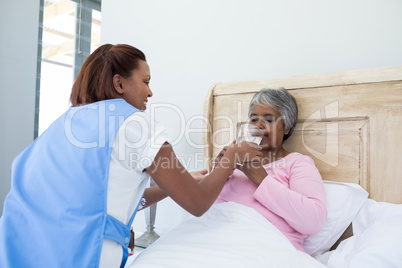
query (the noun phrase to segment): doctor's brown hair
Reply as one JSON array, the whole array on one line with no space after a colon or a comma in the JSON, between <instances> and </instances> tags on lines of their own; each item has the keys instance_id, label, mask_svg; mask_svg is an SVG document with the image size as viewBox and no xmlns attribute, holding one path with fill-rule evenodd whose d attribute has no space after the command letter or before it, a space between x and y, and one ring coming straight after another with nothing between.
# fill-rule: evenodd
<instances>
[{"instance_id":1,"label":"doctor's brown hair","mask_svg":"<svg viewBox=\"0 0 402 268\"><path fill-rule=\"evenodd\" d=\"M136 48L129 45L123 44L113 45L109 44L105 44L96 49L84 62L78 75L73 85L70 100L73 106L78 106L109 99L113 99L121 97L114 89L113 80L113 75L118 74L125 78L132 76L132 71L138 68L140 60L146 61L146 58L143 52Z\"/></svg>"}]
</instances>

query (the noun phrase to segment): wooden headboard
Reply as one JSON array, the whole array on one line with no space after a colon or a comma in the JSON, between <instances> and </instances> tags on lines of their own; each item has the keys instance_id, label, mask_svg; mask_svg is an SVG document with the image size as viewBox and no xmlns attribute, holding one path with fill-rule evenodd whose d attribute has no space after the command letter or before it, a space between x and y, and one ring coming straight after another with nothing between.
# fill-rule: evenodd
<instances>
[{"instance_id":1,"label":"wooden headboard","mask_svg":"<svg viewBox=\"0 0 402 268\"><path fill-rule=\"evenodd\" d=\"M235 137L239 123L247 121L249 103L253 95L262 88L285 88L297 99L299 110L299 120L292 137L283 144L288 151L294 151L309 155L313 158L324 180L358 183L369 192L371 199L395 203L402 203L402 66L384 68L330 73L251 81L228 83L218 83L212 86L207 94L204 105L204 113L208 120L207 131L204 136L206 164L209 170L211 161L225 145L229 145Z\"/></svg>"}]
</instances>

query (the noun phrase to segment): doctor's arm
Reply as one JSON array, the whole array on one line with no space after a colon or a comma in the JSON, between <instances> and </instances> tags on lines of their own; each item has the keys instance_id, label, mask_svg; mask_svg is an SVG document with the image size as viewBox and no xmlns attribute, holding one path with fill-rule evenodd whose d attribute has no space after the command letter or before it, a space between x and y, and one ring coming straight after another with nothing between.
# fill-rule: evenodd
<instances>
[{"instance_id":1,"label":"doctor's arm","mask_svg":"<svg viewBox=\"0 0 402 268\"><path fill-rule=\"evenodd\" d=\"M247 154L250 159L261 159L262 154L259 147L254 146L246 142L238 144L234 144L230 146L215 169L203 179L198 182L196 182L187 170L183 166L178 159L169 143L165 143L161 148L150 166L146 170L151 176L165 194L170 196L173 200L190 213L196 216L200 216L208 210L217 198L229 175L234 169L236 165L236 156L243 160Z\"/></svg>"},{"instance_id":2,"label":"doctor's arm","mask_svg":"<svg viewBox=\"0 0 402 268\"><path fill-rule=\"evenodd\" d=\"M166 193L158 186L154 186L152 187L146 188L144 194L143 198L144 197L146 201L146 205L141 209L143 209L152 205L162 200L167 197ZM203 170L199 171L195 171L189 173L193 178L197 182L201 180L205 177L208 172L207 170Z\"/></svg>"}]
</instances>

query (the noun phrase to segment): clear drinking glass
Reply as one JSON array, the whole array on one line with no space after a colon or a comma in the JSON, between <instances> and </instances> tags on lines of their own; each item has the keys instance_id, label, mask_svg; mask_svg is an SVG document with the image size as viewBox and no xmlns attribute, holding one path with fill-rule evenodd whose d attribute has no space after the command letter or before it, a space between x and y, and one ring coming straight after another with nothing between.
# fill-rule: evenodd
<instances>
[{"instance_id":1,"label":"clear drinking glass","mask_svg":"<svg viewBox=\"0 0 402 268\"><path fill-rule=\"evenodd\" d=\"M258 145L259 145L262 139L262 130L259 128L253 125L248 123L243 123L245 124L241 124L239 130L237 138L236 143L241 143L242 141L246 141L255 143Z\"/></svg>"},{"instance_id":2,"label":"clear drinking glass","mask_svg":"<svg viewBox=\"0 0 402 268\"><path fill-rule=\"evenodd\" d=\"M236 143L240 143L243 141L251 142L255 143L259 145L262 139L262 133L263 131L259 128L253 125L248 123L243 123L245 124L241 124L239 130L238 135L236 141ZM244 165L241 163L237 163L238 166L242 167Z\"/></svg>"}]
</instances>

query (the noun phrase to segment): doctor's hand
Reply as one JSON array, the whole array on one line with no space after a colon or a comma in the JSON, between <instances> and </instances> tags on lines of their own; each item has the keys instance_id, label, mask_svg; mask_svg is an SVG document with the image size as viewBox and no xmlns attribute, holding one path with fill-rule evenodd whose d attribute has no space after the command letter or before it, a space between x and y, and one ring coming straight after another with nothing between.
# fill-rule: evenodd
<instances>
[{"instance_id":1,"label":"doctor's hand","mask_svg":"<svg viewBox=\"0 0 402 268\"><path fill-rule=\"evenodd\" d=\"M216 157L214 160L214 168L216 167L222 158L223 156L226 152L229 146L225 146ZM236 140L235 140L231 143L234 144L236 143ZM233 174L233 171L232 171L229 176Z\"/></svg>"},{"instance_id":2,"label":"doctor's hand","mask_svg":"<svg viewBox=\"0 0 402 268\"><path fill-rule=\"evenodd\" d=\"M246 162L242 163L242 166L238 165L237 168L238 169L244 173L248 178L258 186L259 186L268 174L263 166L261 162L254 161L252 162Z\"/></svg>"},{"instance_id":3,"label":"doctor's hand","mask_svg":"<svg viewBox=\"0 0 402 268\"><path fill-rule=\"evenodd\" d=\"M225 146L216 157L214 160L214 168L215 168L222 158L223 156L226 152L229 146ZM236 140L233 140L232 144L235 144L236 142Z\"/></svg>"}]
</instances>

